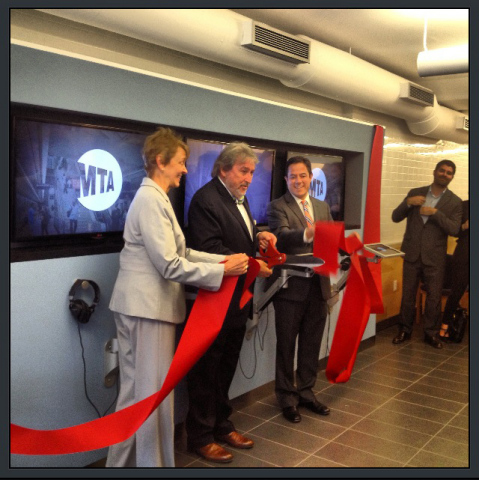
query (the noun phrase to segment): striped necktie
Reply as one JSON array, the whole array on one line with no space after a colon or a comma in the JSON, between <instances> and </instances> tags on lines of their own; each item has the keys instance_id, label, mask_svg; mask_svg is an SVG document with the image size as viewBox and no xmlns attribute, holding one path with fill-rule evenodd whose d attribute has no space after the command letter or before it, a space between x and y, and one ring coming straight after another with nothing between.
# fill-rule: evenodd
<instances>
[{"instance_id":1,"label":"striped necktie","mask_svg":"<svg viewBox=\"0 0 479 480\"><path fill-rule=\"evenodd\" d=\"M313 221L308 208L308 204L305 200L301 200L301 202L303 206L303 212L308 224L308 226L312 227L314 222Z\"/></svg>"}]
</instances>

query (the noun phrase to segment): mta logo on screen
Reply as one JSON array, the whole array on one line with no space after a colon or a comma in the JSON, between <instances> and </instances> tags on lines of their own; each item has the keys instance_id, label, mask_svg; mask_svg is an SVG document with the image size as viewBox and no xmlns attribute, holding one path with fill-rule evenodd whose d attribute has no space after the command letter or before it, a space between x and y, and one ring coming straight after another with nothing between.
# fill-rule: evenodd
<instances>
[{"instance_id":1,"label":"mta logo on screen","mask_svg":"<svg viewBox=\"0 0 479 480\"><path fill-rule=\"evenodd\" d=\"M326 195L327 187L327 182L326 177L322 169L318 168L314 168L312 171L313 175L310 186L309 193L311 196L319 200L324 200Z\"/></svg>"},{"instance_id":2,"label":"mta logo on screen","mask_svg":"<svg viewBox=\"0 0 479 480\"><path fill-rule=\"evenodd\" d=\"M121 169L115 157L105 150L98 149L94 149L87 152L80 157L78 161L80 172L80 195L79 200L81 204L90 210L97 211L101 211L105 210L113 205L119 197L121 192L123 181Z\"/></svg>"}]
</instances>

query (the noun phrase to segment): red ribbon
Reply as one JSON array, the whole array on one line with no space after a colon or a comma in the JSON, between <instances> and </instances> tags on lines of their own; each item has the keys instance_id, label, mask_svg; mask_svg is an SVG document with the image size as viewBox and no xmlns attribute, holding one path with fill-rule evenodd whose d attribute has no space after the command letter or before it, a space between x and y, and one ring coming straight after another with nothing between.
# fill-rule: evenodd
<instances>
[{"instance_id":1,"label":"red ribbon","mask_svg":"<svg viewBox=\"0 0 479 480\"><path fill-rule=\"evenodd\" d=\"M366 260L368 258L357 253L363 246L358 234L354 232L345 239L344 234L344 224L337 222L316 222L315 227L314 255L324 259L327 258L324 265L315 269L319 273L335 274L338 268L337 255L340 248L350 254L351 265L334 335L326 369L326 376L331 383L341 383L349 380L356 357L358 348L368 321L371 311L372 299L376 301L382 297L377 290L370 269L371 263Z\"/></svg>"},{"instance_id":2,"label":"red ribbon","mask_svg":"<svg viewBox=\"0 0 479 480\"><path fill-rule=\"evenodd\" d=\"M157 392L135 404L101 418L75 426L54 430L34 430L10 423L10 452L14 454L35 455L46 455L67 454L93 450L107 447L125 440L135 433L150 415L206 351L219 333L239 277L225 277L218 292L211 292L200 289L162 388ZM244 306L252 297L249 287L260 270L257 260L250 258L248 272L239 306Z\"/></svg>"},{"instance_id":3,"label":"red ribbon","mask_svg":"<svg viewBox=\"0 0 479 480\"><path fill-rule=\"evenodd\" d=\"M351 375L359 346L371 313L383 313L381 270L381 264L369 261L373 255L365 251L363 255L356 254L363 246L358 234L351 235L345 240L343 230L340 242L341 248L351 254L351 264L350 271L340 310L326 369L326 376L331 383L347 382ZM364 244L380 242L380 205L381 175L384 129L380 126L375 126L369 169L363 234ZM323 253L321 244L323 232L315 231L315 250L320 258ZM336 254L338 248L331 250Z\"/></svg>"}]
</instances>

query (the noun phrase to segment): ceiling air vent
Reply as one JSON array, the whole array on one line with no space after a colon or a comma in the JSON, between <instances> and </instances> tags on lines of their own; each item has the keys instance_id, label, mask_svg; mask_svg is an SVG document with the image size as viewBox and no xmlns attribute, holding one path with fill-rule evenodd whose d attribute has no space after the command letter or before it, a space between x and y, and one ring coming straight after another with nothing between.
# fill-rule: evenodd
<instances>
[{"instance_id":1,"label":"ceiling air vent","mask_svg":"<svg viewBox=\"0 0 479 480\"><path fill-rule=\"evenodd\" d=\"M430 90L421 86L409 82L407 83L400 83L400 91L399 98L418 104L424 106L434 106L434 93Z\"/></svg>"},{"instance_id":2,"label":"ceiling air vent","mask_svg":"<svg viewBox=\"0 0 479 480\"><path fill-rule=\"evenodd\" d=\"M310 62L310 42L301 38L286 33L255 21L245 21L243 27L243 38L241 45L261 53L293 63L297 64Z\"/></svg>"},{"instance_id":3,"label":"ceiling air vent","mask_svg":"<svg viewBox=\"0 0 479 480\"><path fill-rule=\"evenodd\" d=\"M469 131L469 117L463 116L465 117L458 117L456 120L456 129L461 130Z\"/></svg>"}]
</instances>

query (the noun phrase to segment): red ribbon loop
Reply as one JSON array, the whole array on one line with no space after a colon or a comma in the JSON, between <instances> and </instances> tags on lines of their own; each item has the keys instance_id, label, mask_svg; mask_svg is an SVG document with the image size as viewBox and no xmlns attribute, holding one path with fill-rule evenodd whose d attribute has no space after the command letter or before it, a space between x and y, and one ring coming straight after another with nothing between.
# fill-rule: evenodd
<instances>
[{"instance_id":1,"label":"red ribbon loop","mask_svg":"<svg viewBox=\"0 0 479 480\"><path fill-rule=\"evenodd\" d=\"M366 257L357 253L362 249L363 244L358 234L354 232L345 239L344 234L344 224L337 222L315 222L314 255L325 260L325 264L314 270L321 274L336 274L338 269L338 252L340 248L351 255L351 266L336 326L326 369L326 376L331 383L340 383L348 381L352 372L358 349L368 321L370 313L379 313L382 309L382 297L380 275L380 265L368 261Z\"/></svg>"},{"instance_id":2,"label":"red ribbon loop","mask_svg":"<svg viewBox=\"0 0 479 480\"><path fill-rule=\"evenodd\" d=\"M216 293L200 289L181 338L162 388L157 392L135 404L101 418L74 426L55 430L34 430L10 423L10 452L14 454L35 455L48 455L67 454L100 449L125 440L135 433L151 414L205 352L217 336L221 328L237 283L238 276L224 277L221 287ZM240 303L242 309L253 295L248 288L256 277L260 267L257 261L250 257L248 273L246 278Z\"/></svg>"}]
</instances>

